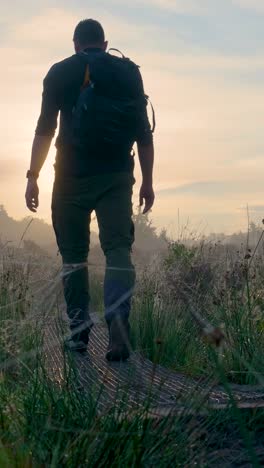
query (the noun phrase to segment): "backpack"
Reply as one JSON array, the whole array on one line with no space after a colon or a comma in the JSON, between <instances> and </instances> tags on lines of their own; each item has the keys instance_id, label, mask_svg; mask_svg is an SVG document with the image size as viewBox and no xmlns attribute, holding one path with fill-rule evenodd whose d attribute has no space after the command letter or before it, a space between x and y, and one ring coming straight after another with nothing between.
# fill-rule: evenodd
<instances>
[{"instance_id":1,"label":"backpack","mask_svg":"<svg viewBox=\"0 0 264 468\"><path fill-rule=\"evenodd\" d=\"M78 54L81 60L85 60L86 68L84 82L72 114L72 144L76 150L85 151L93 151L126 150L131 151L134 143L137 139L138 133L142 127L142 116L146 115L146 109L149 99L144 93L143 86L138 70L138 66L128 58L113 55L109 53L82 52ZM155 113L151 103L153 120L152 133L155 129Z\"/></svg>"}]
</instances>

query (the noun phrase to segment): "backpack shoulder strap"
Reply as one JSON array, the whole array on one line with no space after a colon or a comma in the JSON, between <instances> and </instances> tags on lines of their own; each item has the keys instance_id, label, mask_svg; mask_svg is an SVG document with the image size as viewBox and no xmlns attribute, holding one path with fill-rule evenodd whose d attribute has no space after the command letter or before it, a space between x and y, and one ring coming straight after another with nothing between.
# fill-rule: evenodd
<instances>
[{"instance_id":1,"label":"backpack shoulder strap","mask_svg":"<svg viewBox=\"0 0 264 468\"><path fill-rule=\"evenodd\" d=\"M120 54L122 58L126 58L124 54L118 49L114 48L110 48L108 51L108 52L111 56L113 54L110 54L110 51L114 51L119 53Z\"/></svg>"},{"instance_id":2,"label":"backpack shoulder strap","mask_svg":"<svg viewBox=\"0 0 264 468\"><path fill-rule=\"evenodd\" d=\"M147 100L148 98L148 101L150 104L152 112L152 126L151 131L153 134L156 128L156 117L154 108L152 103L149 98L148 96Z\"/></svg>"},{"instance_id":3,"label":"backpack shoulder strap","mask_svg":"<svg viewBox=\"0 0 264 468\"><path fill-rule=\"evenodd\" d=\"M83 90L87 87L89 86L90 82L90 71L89 64L86 65L84 80L83 83L81 87L81 90Z\"/></svg>"},{"instance_id":4,"label":"backpack shoulder strap","mask_svg":"<svg viewBox=\"0 0 264 468\"><path fill-rule=\"evenodd\" d=\"M85 71L84 79L81 87L81 91L88 87L91 81L90 71L90 67L89 63L93 58L89 57L89 62L88 61L88 55L87 53L82 51L77 54L80 57L84 60L86 64Z\"/></svg>"},{"instance_id":5,"label":"backpack shoulder strap","mask_svg":"<svg viewBox=\"0 0 264 468\"><path fill-rule=\"evenodd\" d=\"M107 52L109 56L119 59L123 59L126 63L129 63L134 66L138 68L140 68L139 65L136 64L130 59L122 53L119 49L115 48L109 48ZM120 57L117 56L117 55L109 53L112 51L116 52L120 54Z\"/></svg>"}]
</instances>

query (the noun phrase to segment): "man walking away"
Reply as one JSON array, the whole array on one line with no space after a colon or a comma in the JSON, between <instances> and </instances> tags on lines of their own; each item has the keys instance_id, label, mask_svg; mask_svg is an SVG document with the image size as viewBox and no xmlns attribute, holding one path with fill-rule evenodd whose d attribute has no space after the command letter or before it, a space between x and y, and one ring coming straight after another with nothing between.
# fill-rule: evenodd
<instances>
[{"instance_id":1,"label":"man walking away","mask_svg":"<svg viewBox=\"0 0 264 468\"><path fill-rule=\"evenodd\" d=\"M36 212L39 204L38 176L46 158L57 126L57 119L60 111L60 126L56 144L55 178L52 197L52 221L63 264L62 272L64 292L72 335L66 342L67 349L84 352L87 348L92 322L89 315L89 291L87 261L89 246L89 228L91 213L95 210L98 222L100 243L106 258L106 269L104 287L105 318L109 329L109 342L106 358L110 361L126 360L129 356L129 318L131 299L135 281L135 272L131 260L131 250L134 239L134 228L132 220L132 189L135 181L133 175L134 163L132 155L132 145L137 142L143 181L140 191L140 205L144 205L144 214L150 209L154 202L152 179L154 153L152 133L147 115L146 102L141 76L137 66L128 59L116 57L106 52L107 44L102 26L96 20L88 19L80 22L76 27L73 40L76 54L52 66L44 80L41 114L39 118L33 143L30 168L27 174L26 205L32 212Z\"/></svg>"}]
</instances>

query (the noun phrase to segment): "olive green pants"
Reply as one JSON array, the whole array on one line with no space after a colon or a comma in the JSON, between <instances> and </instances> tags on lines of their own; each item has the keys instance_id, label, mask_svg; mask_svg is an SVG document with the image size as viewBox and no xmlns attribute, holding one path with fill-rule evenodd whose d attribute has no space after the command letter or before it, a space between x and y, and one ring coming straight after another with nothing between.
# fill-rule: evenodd
<instances>
[{"instance_id":1,"label":"olive green pants","mask_svg":"<svg viewBox=\"0 0 264 468\"><path fill-rule=\"evenodd\" d=\"M61 254L63 263L63 280L64 292L73 338L77 340L88 341L89 331L92 325L89 315L89 288L87 258L89 249L91 212L95 210L98 222L100 243L106 258L106 269L104 287L105 318L109 323L115 314L120 314L125 317L129 316L131 299L135 281L135 271L131 261L131 250L134 239L134 227L132 219L132 191L135 180L131 173L113 173L82 178L60 178L56 176L53 189L52 202L52 220L59 250Z\"/></svg>"}]
</instances>

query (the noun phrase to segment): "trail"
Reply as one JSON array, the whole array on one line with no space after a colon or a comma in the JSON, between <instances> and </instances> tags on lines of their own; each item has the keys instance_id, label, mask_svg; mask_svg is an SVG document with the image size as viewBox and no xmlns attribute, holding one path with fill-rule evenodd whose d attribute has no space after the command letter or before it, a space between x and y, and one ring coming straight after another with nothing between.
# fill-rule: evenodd
<instances>
[{"instance_id":1,"label":"trail","mask_svg":"<svg viewBox=\"0 0 264 468\"><path fill-rule=\"evenodd\" d=\"M108 363L105 358L108 341L107 331L104 321L99 319L98 315L94 314L93 320L95 324L91 332L89 346L87 355L82 356L71 352L73 358L72 362L75 375L75 384L79 390L92 392L98 400L98 408L102 411L107 411L119 402L124 402L124 408L132 414L138 409L148 406L148 413L150 417L162 417L181 412L205 412L210 408L222 410L234 404L240 408L264 408L264 385L257 386L230 384L225 388L219 385L214 377L195 379L164 367L153 362L144 357L137 351L133 352L129 360L125 363ZM34 294L34 302L30 315L24 319L26 323L32 321L40 323L44 330L44 337L43 350L47 365L49 376L60 385L65 377L65 361L63 349L63 333L60 325L67 320L64 304L57 303L60 293L61 275L57 266L50 277L50 264L44 264L30 262L31 271L30 282L31 289ZM23 268L28 267L28 262L13 260L9 258L6 263L14 266L19 265ZM5 366L14 364L5 362Z\"/></svg>"},{"instance_id":2,"label":"trail","mask_svg":"<svg viewBox=\"0 0 264 468\"><path fill-rule=\"evenodd\" d=\"M98 396L98 407L104 410L108 410L118 402L124 401L126 410L133 411L148 404L150 416L157 417L167 416L180 411L197 412L197 406L202 414L207 408L224 409L230 405L230 392L211 380L200 379L196 380L156 364L143 357L138 352L134 352L126 363L108 363L104 357L108 342L107 331L103 323L98 320L91 332L88 353L82 356L77 353L71 353L76 373L75 382L79 389L89 390ZM53 377L58 383L62 381L64 365L63 348L59 338L58 327L53 319L45 329L45 352L49 369ZM230 384L233 398L239 408L264 408L264 387ZM193 407L196 401L196 408Z\"/></svg>"}]
</instances>

